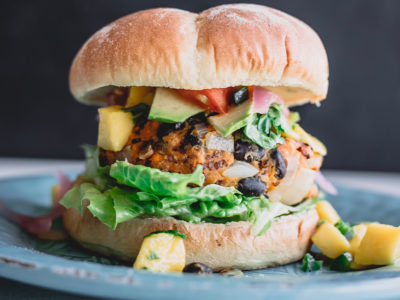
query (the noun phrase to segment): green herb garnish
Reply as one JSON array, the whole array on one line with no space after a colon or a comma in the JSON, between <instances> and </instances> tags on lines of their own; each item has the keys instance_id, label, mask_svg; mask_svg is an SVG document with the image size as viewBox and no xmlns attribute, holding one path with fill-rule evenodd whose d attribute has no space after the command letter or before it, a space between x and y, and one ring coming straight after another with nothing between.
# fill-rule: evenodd
<instances>
[{"instance_id":1,"label":"green herb garnish","mask_svg":"<svg viewBox=\"0 0 400 300\"><path fill-rule=\"evenodd\" d=\"M301 270L304 272L308 272L317 271L321 269L322 268L323 262L322 260L315 260L315 258L309 253L307 253L304 257L302 261L302 265Z\"/></svg>"},{"instance_id":2,"label":"green herb garnish","mask_svg":"<svg viewBox=\"0 0 400 300\"><path fill-rule=\"evenodd\" d=\"M258 114L254 114L247 125L244 127L243 132L246 137L253 142L259 146L265 149L271 149L275 148L279 144L284 144L284 139L280 134L285 131L284 127L288 125L282 123L287 122L283 114L283 111L281 106L277 104L272 104L267 113L262 115Z\"/></svg>"},{"instance_id":3,"label":"green herb garnish","mask_svg":"<svg viewBox=\"0 0 400 300\"><path fill-rule=\"evenodd\" d=\"M353 257L351 253L347 252L342 253L340 256L333 260L332 261L330 265L330 269L333 270L343 272L351 271L351 262L353 261Z\"/></svg>"},{"instance_id":4,"label":"green herb garnish","mask_svg":"<svg viewBox=\"0 0 400 300\"><path fill-rule=\"evenodd\" d=\"M341 220L335 224L335 227L349 240L353 237L355 233L354 234L354 230L350 225L350 224Z\"/></svg>"},{"instance_id":5,"label":"green herb garnish","mask_svg":"<svg viewBox=\"0 0 400 300\"><path fill-rule=\"evenodd\" d=\"M141 103L132 107L128 107L122 108L120 109L125 112L129 112L132 114L133 120L134 121L140 118L145 117L147 118L148 114L149 114L150 108L149 106L143 103Z\"/></svg>"}]
</instances>

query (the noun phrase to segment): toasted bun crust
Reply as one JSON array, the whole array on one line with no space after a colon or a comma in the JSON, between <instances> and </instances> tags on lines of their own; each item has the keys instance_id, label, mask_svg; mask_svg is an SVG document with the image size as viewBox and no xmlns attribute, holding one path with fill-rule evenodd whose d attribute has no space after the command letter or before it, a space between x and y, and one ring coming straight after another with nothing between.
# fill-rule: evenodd
<instances>
[{"instance_id":1,"label":"toasted bun crust","mask_svg":"<svg viewBox=\"0 0 400 300\"><path fill-rule=\"evenodd\" d=\"M328 86L328 62L324 47L319 37L311 28L301 21L283 12L264 6L249 4L234 4L214 7L197 14L177 9L161 8L140 11L118 19L94 34L83 46L75 57L70 72L70 90L78 101L89 104L101 104L105 102L107 91L116 86L148 86L190 89L224 88L229 86L252 85L272 87L280 87L274 91L280 93L289 106L322 100L326 97Z\"/></svg>"},{"instance_id":2,"label":"toasted bun crust","mask_svg":"<svg viewBox=\"0 0 400 300\"><path fill-rule=\"evenodd\" d=\"M72 238L86 248L103 254L113 256L132 263L137 255L144 237L153 231L175 229L188 236L184 241L186 250L186 263L201 262L211 267L214 271L229 267L246 270L263 268L290 263L301 259L309 248L310 238L318 221L318 216L316 210L312 209L302 213L283 217L274 222L269 230L263 236L254 236L250 234L251 223L245 222L234 222L226 224L214 224L210 223L194 224L168 217L164 218L149 218L141 219L137 218L130 221L119 224L117 228L113 230L103 224L86 209L85 209L82 217L75 209L68 209L64 214L64 226Z\"/></svg>"}]
</instances>

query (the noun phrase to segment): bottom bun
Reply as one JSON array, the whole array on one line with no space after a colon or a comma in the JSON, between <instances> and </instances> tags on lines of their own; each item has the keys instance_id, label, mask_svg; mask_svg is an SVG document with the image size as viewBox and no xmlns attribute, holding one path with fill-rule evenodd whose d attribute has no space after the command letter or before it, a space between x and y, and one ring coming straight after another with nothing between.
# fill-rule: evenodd
<instances>
[{"instance_id":1,"label":"bottom bun","mask_svg":"<svg viewBox=\"0 0 400 300\"><path fill-rule=\"evenodd\" d=\"M194 224L169 217L157 218L136 218L130 221L119 224L114 231L95 218L85 207L82 217L76 209L68 209L64 214L64 225L70 236L85 248L132 263L138 254L142 242L145 236L154 231L176 229L188 237L184 240L186 251L186 263L199 262L206 264L215 271L230 267L245 270L257 269L286 264L296 261L302 258L309 248L311 236L318 221L318 215L315 209L292 215L285 216L276 220L263 236L250 235L251 223L242 221L223 224L206 223Z\"/></svg>"}]
</instances>

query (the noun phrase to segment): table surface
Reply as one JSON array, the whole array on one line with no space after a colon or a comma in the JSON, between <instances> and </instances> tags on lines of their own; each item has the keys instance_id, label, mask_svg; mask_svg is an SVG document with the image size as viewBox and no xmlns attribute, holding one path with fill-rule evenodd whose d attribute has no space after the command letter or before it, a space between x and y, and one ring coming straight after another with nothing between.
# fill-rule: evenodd
<instances>
[{"instance_id":1,"label":"table surface","mask_svg":"<svg viewBox=\"0 0 400 300\"><path fill-rule=\"evenodd\" d=\"M323 174L335 184L370 190L400 196L400 173L367 172L353 171L329 170L325 170ZM79 170L83 168L84 164L82 161L70 160L31 159L26 158L0 158L0 179L5 178L24 175L30 175L50 173L58 171L64 171ZM73 295L66 293L44 289L0 278L0 299L50 299L91 299L93 298Z\"/></svg>"}]
</instances>

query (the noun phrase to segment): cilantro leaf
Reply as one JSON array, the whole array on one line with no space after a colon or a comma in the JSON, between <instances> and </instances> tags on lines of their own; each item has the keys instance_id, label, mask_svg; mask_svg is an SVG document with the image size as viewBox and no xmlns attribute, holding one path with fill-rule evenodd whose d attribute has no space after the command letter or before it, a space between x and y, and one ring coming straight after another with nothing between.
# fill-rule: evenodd
<instances>
[{"instance_id":1,"label":"cilantro leaf","mask_svg":"<svg viewBox=\"0 0 400 300\"><path fill-rule=\"evenodd\" d=\"M309 253L307 253L304 257L302 261L302 263L301 270L304 272L310 272L319 270L322 268L323 262L322 260L315 260L315 258Z\"/></svg>"},{"instance_id":2,"label":"cilantro leaf","mask_svg":"<svg viewBox=\"0 0 400 300\"><path fill-rule=\"evenodd\" d=\"M354 230L350 225L350 224L341 220L335 224L335 226L346 238L350 240L354 235Z\"/></svg>"}]
</instances>

